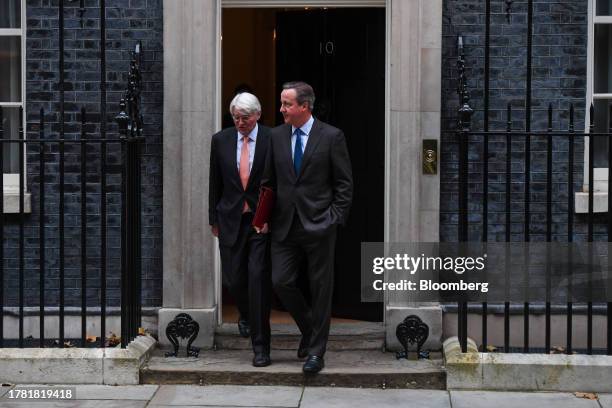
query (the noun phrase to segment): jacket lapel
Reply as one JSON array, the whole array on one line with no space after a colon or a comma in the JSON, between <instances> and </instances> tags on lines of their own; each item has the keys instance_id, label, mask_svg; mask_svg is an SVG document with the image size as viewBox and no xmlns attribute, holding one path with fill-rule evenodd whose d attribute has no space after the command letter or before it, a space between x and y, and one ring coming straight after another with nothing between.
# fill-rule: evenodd
<instances>
[{"instance_id":1,"label":"jacket lapel","mask_svg":"<svg viewBox=\"0 0 612 408\"><path fill-rule=\"evenodd\" d=\"M242 186L239 173L238 164L236 160L237 144L237 128L229 128L228 132L224 135L227 139L225 156L228 164L229 163L231 167L230 175L232 175L232 179L236 184L242 188Z\"/></svg>"},{"instance_id":2,"label":"jacket lapel","mask_svg":"<svg viewBox=\"0 0 612 408\"><path fill-rule=\"evenodd\" d=\"M283 153L285 160L288 164L289 168L289 171L294 181L296 179L296 175L293 163L293 159L291 145L291 140L292 136L291 129L292 129L291 125L285 125L287 130L284 130L281 139L283 146L281 146L281 151L285 153Z\"/></svg>"},{"instance_id":3,"label":"jacket lapel","mask_svg":"<svg viewBox=\"0 0 612 408\"><path fill-rule=\"evenodd\" d=\"M261 124L260 126L259 124L257 138L255 148L255 152L253 160L253 164L251 169L250 174L254 174L261 167L262 167L265 160L265 155L264 150L266 145L268 141L262 130ZM247 191L251 185L253 181L254 177L249 177L247 185Z\"/></svg>"},{"instance_id":4,"label":"jacket lapel","mask_svg":"<svg viewBox=\"0 0 612 408\"><path fill-rule=\"evenodd\" d=\"M299 179L304 172L309 161L319 142L321 137L320 128L320 123L316 118L311 129L306 146L302 160L300 171L300 173L297 178Z\"/></svg>"}]
</instances>

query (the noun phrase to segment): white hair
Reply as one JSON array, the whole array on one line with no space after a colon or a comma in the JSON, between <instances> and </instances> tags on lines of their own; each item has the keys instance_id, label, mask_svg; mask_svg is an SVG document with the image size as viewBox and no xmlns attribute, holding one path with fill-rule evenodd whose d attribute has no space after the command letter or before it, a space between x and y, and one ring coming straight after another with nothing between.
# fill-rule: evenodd
<instances>
[{"instance_id":1,"label":"white hair","mask_svg":"<svg viewBox=\"0 0 612 408\"><path fill-rule=\"evenodd\" d=\"M230 114L233 114L235 109L239 109L246 114L261 113L261 107L260 103L258 99L255 95L247 92L243 92L236 95L231 102L229 108Z\"/></svg>"}]
</instances>

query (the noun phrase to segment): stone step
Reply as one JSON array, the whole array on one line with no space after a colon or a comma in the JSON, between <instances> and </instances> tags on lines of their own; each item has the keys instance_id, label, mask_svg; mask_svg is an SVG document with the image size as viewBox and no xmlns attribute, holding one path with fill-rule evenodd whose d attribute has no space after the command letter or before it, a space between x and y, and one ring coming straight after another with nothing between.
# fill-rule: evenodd
<instances>
[{"instance_id":1,"label":"stone step","mask_svg":"<svg viewBox=\"0 0 612 408\"><path fill-rule=\"evenodd\" d=\"M302 372L303 361L297 359L295 350L272 350L272 366L260 368L253 367L251 363L253 353L247 350L211 350L201 351L199 357L164 357L164 350L158 349L141 370L141 384L198 384L273 385L301 385L376 388L446 389L446 375L440 354L432 355L432 360L397 360L394 353L386 353L372 350L350 351L327 351L325 358L326 365L323 371L314 376L305 376ZM179 355L185 355L183 347Z\"/></svg>"},{"instance_id":2,"label":"stone step","mask_svg":"<svg viewBox=\"0 0 612 408\"><path fill-rule=\"evenodd\" d=\"M385 334L383 323L360 322L358 323L335 323L331 325L327 349L331 351L360 350L383 350ZM237 325L225 323L217 328L215 335L215 348L225 350L251 350L250 339L239 336ZM272 350L297 350L301 337L299 330L294 324L273 324L272 329Z\"/></svg>"}]
</instances>

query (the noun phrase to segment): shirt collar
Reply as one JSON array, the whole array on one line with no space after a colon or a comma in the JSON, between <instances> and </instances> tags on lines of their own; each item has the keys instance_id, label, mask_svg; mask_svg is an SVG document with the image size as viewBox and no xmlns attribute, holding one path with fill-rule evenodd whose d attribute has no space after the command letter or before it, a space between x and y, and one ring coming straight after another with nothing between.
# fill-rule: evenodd
<instances>
[{"instance_id":1,"label":"shirt collar","mask_svg":"<svg viewBox=\"0 0 612 408\"><path fill-rule=\"evenodd\" d=\"M256 142L257 135L258 131L258 125L257 122L255 126L253 129L249 134L248 136L250 141L252 141ZM237 130L237 137L239 141L243 138L243 135L239 132Z\"/></svg>"},{"instance_id":2,"label":"shirt collar","mask_svg":"<svg viewBox=\"0 0 612 408\"><path fill-rule=\"evenodd\" d=\"M310 117L300 128L304 135L309 136L309 134L312 128L314 121L314 117L311 115ZM292 135L295 133L296 127L292 126Z\"/></svg>"}]
</instances>

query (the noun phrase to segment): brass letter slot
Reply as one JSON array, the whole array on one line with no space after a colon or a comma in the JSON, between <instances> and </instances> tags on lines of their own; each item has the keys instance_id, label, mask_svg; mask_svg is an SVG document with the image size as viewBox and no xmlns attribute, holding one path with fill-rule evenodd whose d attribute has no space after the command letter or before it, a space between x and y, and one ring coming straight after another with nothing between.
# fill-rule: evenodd
<instances>
[{"instance_id":1,"label":"brass letter slot","mask_svg":"<svg viewBox=\"0 0 612 408\"><path fill-rule=\"evenodd\" d=\"M422 160L423 174L429 175L433 175L437 174L438 152L437 143L438 141L434 139L424 139L423 142Z\"/></svg>"}]
</instances>

